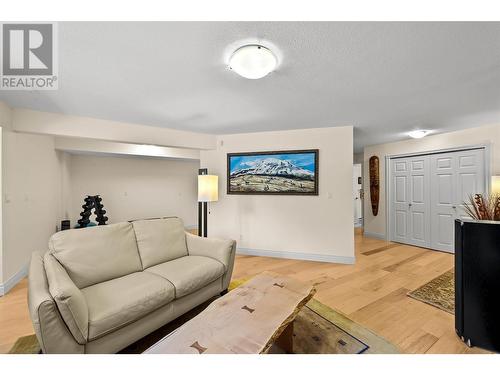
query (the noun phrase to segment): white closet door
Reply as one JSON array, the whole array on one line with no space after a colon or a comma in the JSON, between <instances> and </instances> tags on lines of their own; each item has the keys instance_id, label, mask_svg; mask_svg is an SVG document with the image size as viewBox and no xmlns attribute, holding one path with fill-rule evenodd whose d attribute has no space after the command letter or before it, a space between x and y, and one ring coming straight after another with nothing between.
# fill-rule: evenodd
<instances>
[{"instance_id":1,"label":"white closet door","mask_svg":"<svg viewBox=\"0 0 500 375\"><path fill-rule=\"evenodd\" d=\"M413 157L400 159L393 159L391 164L392 168L391 172L392 176L392 200L391 204L393 208L392 219L392 239L395 241L425 247L430 247L430 224L428 219L430 206L429 201L430 196L429 185L429 160L428 156Z\"/></svg>"},{"instance_id":2,"label":"white closet door","mask_svg":"<svg viewBox=\"0 0 500 375\"><path fill-rule=\"evenodd\" d=\"M434 249L452 252L454 248L454 222L456 215L456 179L456 154L452 153L440 154L431 155L431 193L431 204L432 240L431 247Z\"/></svg>"},{"instance_id":3,"label":"white closet door","mask_svg":"<svg viewBox=\"0 0 500 375\"><path fill-rule=\"evenodd\" d=\"M431 168L432 178L431 189L432 193L431 197L432 248L449 252L454 252L454 220L458 218L468 218L463 209L463 204L468 198L469 194L486 193L485 178L484 149L472 150L431 155Z\"/></svg>"},{"instance_id":4,"label":"white closet door","mask_svg":"<svg viewBox=\"0 0 500 375\"><path fill-rule=\"evenodd\" d=\"M409 243L413 245L424 247L429 247L431 242L430 223L429 219L430 211L430 184L429 161L429 155L409 158L410 175L409 186Z\"/></svg>"},{"instance_id":5,"label":"white closet door","mask_svg":"<svg viewBox=\"0 0 500 375\"><path fill-rule=\"evenodd\" d=\"M478 150L474 150L457 152L456 159L457 167L456 181L457 187L455 197L455 203L457 214L457 218L469 218L463 210L463 204L467 201L470 194L485 194L487 190L486 184L485 157L483 148Z\"/></svg>"},{"instance_id":6,"label":"white closet door","mask_svg":"<svg viewBox=\"0 0 500 375\"><path fill-rule=\"evenodd\" d=\"M393 239L394 241L406 243L409 238L408 230L409 216L409 199L408 195L409 177L409 165L407 159L393 159L391 163L392 185L392 203L392 227Z\"/></svg>"}]
</instances>

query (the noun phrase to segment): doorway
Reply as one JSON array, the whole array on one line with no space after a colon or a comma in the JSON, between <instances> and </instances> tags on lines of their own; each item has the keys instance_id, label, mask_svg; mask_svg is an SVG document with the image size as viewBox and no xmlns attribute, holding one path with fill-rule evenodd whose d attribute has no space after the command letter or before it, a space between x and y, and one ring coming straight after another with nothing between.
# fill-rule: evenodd
<instances>
[{"instance_id":1,"label":"doorway","mask_svg":"<svg viewBox=\"0 0 500 375\"><path fill-rule=\"evenodd\" d=\"M363 206L362 201L363 197L362 182L362 164L353 164L353 199L354 221L354 227L363 227L363 215L362 208Z\"/></svg>"}]
</instances>

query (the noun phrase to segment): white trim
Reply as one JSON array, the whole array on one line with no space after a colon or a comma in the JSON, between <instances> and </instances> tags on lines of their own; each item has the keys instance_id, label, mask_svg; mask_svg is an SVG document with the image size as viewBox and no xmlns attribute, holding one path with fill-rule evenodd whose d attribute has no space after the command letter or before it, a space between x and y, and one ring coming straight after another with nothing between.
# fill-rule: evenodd
<instances>
[{"instance_id":1,"label":"white trim","mask_svg":"<svg viewBox=\"0 0 500 375\"><path fill-rule=\"evenodd\" d=\"M483 143L481 144L473 145L456 147L441 149L432 150L410 153L398 154L390 155L386 155L386 158L394 159L395 158L402 158L427 155L443 153L456 152L471 150L478 149L486 149L490 147L492 143Z\"/></svg>"},{"instance_id":2,"label":"white trim","mask_svg":"<svg viewBox=\"0 0 500 375\"><path fill-rule=\"evenodd\" d=\"M486 186L485 184L487 191L485 192L489 195L491 192L492 175L491 170L492 170L491 165L492 161L491 156L491 143L484 145L484 152L485 176L487 179Z\"/></svg>"},{"instance_id":3,"label":"white trim","mask_svg":"<svg viewBox=\"0 0 500 375\"><path fill-rule=\"evenodd\" d=\"M365 237L369 237L384 240L386 240L386 236L387 235L373 232L367 232L366 229L363 233L364 238Z\"/></svg>"},{"instance_id":4,"label":"white trim","mask_svg":"<svg viewBox=\"0 0 500 375\"><path fill-rule=\"evenodd\" d=\"M78 138L88 138L92 134L92 139L113 142L153 145L190 149L215 150L217 146L217 135L159 127L155 127L141 124L127 123L80 116L69 115L58 113L38 111L20 108L12 108L12 130L18 132Z\"/></svg>"},{"instance_id":5,"label":"white trim","mask_svg":"<svg viewBox=\"0 0 500 375\"><path fill-rule=\"evenodd\" d=\"M286 251L264 250L258 249L241 248L237 248L236 254L240 255L244 255L257 256L278 258L302 260L333 263L350 264L355 264L355 257L338 256L325 254L304 253L300 252Z\"/></svg>"},{"instance_id":6,"label":"white trim","mask_svg":"<svg viewBox=\"0 0 500 375\"><path fill-rule=\"evenodd\" d=\"M390 164L391 156L386 155L385 160L385 171L384 175L385 183L385 214L386 228L384 238L385 240L390 241L391 239L391 224L390 220L391 208L390 204L391 190L391 183L390 179L392 178L390 168Z\"/></svg>"},{"instance_id":7,"label":"white trim","mask_svg":"<svg viewBox=\"0 0 500 375\"><path fill-rule=\"evenodd\" d=\"M64 137L55 137L55 149L74 154L116 156L129 156L148 157L164 159L183 160L200 160L200 150L175 147L157 146L153 145L135 144L119 142L113 142L91 139Z\"/></svg>"},{"instance_id":8,"label":"white trim","mask_svg":"<svg viewBox=\"0 0 500 375\"><path fill-rule=\"evenodd\" d=\"M411 153L391 155L385 155L385 199L386 221L386 233L383 239L388 241L392 241L392 230L390 218L391 208L390 196L391 178L390 163L391 159L428 155L443 153L456 152L480 149L484 150L485 185L486 191L488 195L491 190L491 142L474 145L450 148Z\"/></svg>"},{"instance_id":9,"label":"white trim","mask_svg":"<svg viewBox=\"0 0 500 375\"><path fill-rule=\"evenodd\" d=\"M12 276L4 283L0 284L0 296L2 296L6 294L16 285L24 278L28 275L28 264L26 264L17 272Z\"/></svg>"},{"instance_id":10,"label":"white trim","mask_svg":"<svg viewBox=\"0 0 500 375\"><path fill-rule=\"evenodd\" d=\"M190 225L185 225L185 229L190 230L197 229L198 227L198 225L197 224L194 224Z\"/></svg>"}]
</instances>

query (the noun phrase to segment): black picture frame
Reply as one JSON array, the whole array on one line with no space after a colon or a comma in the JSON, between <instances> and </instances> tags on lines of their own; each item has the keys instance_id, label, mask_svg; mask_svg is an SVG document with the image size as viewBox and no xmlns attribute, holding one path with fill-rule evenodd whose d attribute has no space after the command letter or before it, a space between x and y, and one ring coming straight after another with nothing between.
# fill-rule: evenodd
<instances>
[{"instance_id":1,"label":"black picture frame","mask_svg":"<svg viewBox=\"0 0 500 375\"><path fill-rule=\"evenodd\" d=\"M228 153L227 158L226 193L229 195L286 195L309 196L315 196L319 195L319 149L305 149L303 150L290 150L270 151L248 152ZM297 154L310 154L314 154L314 176L313 180L314 185L312 191L238 191L231 190L231 158L235 157L256 156L262 156L267 155L271 156Z\"/></svg>"}]
</instances>

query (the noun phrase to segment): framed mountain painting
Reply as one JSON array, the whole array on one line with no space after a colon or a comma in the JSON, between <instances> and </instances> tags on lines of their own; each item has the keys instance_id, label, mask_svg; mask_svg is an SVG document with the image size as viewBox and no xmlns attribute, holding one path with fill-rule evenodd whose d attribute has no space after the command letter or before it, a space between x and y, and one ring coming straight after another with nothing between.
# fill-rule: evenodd
<instances>
[{"instance_id":1,"label":"framed mountain painting","mask_svg":"<svg viewBox=\"0 0 500 375\"><path fill-rule=\"evenodd\" d=\"M227 153L227 194L255 194L278 195L318 195L318 161L319 153L317 149L307 150L277 151L242 153Z\"/></svg>"}]
</instances>

